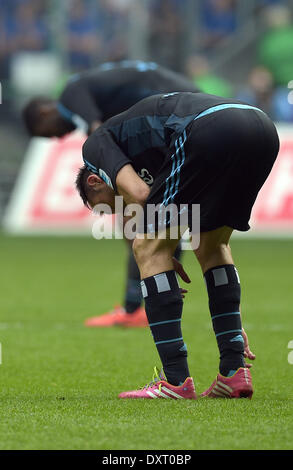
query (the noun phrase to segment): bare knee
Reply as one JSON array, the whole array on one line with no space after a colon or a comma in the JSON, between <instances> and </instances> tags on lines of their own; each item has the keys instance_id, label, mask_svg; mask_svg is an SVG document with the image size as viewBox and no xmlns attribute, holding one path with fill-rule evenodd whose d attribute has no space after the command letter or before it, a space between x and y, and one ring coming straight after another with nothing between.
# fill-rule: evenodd
<instances>
[{"instance_id":1,"label":"bare knee","mask_svg":"<svg viewBox=\"0 0 293 470\"><path fill-rule=\"evenodd\" d=\"M173 245L168 240L152 239L142 239L136 238L133 243L133 250L134 256L138 265L140 272L142 278L154 275L158 273L173 269L173 258L172 258L174 249Z\"/></svg>"},{"instance_id":2,"label":"bare knee","mask_svg":"<svg viewBox=\"0 0 293 470\"><path fill-rule=\"evenodd\" d=\"M152 258L159 258L167 255L171 256L171 250L167 243L157 239L140 239L136 238L133 243L132 249L137 263L139 265L152 262Z\"/></svg>"},{"instance_id":3,"label":"bare knee","mask_svg":"<svg viewBox=\"0 0 293 470\"><path fill-rule=\"evenodd\" d=\"M194 251L197 258L203 271L204 272L209 269L216 266L223 264L233 264L232 256L230 246L224 243L220 243L213 246L203 246Z\"/></svg>"},{"instance_id":4,"label":"bare knee","mask_svg":"<svg viewBox=\"0 0 293 470\"><path fill-rule=\"evenodd\" d=\"M233 261L231 251L229 244L229 240L232 233L232 229L228 227L222 227L222 228L209 232L201 233L201 240L199 246L194 252L201 266L203 272L205 272L209 269L213 267L218 266L222 264L233 264Z\"/></svg>"}]
</instances>

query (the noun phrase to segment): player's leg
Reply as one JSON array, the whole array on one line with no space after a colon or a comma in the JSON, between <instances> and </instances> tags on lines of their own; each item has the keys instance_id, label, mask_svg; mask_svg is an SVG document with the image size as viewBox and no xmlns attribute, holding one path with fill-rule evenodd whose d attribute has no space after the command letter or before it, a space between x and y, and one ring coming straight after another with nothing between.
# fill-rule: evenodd
<instances>
[{"instance_id":1,"label":"player's leg","mask_svg":"<svg viewBox=\"0 0 293 470\"><path fill-rule=\"evenodd\" d=\"M139 269L136 262L131 245L129 245L129 250L127 266L127 276L125 293L124 302L124 308L127 314L133 314L138 309L142 306L143 300L140 281L141 282ZM180 261L182 249L179 243L175 250L174 257Z\"/></svg>"},{"instance_id":2,"label":"player's leg","mask_svg":"<svg viewBox=\"0 0 293 470\"><path fill-rule=\"evenodd\" d=\"M131 245L129 245L129 250L127 266L127 274L125 294L124 301L124 309L127 314L131 314L135 313L138 309L142 307L143 300L140 281L141 282L139 269L136 262ZM175 250L174 257L178 260L180 260L182 251L179 243Z\"/></svg>"},{"instance_id":3,"label":"player's leg","mask_svg":"<svg viewBox=\"0 0 293 470\"><path fill-rule=\"evenodd\" d=\"M89 327L111 327L115 326L134 327L147 327L148 323L145 311L142 305L142 298L140 282L140 274L132 250L132 242L126 240L128 253L127 270L127 276L124 301L123 305L118 304L110 311L102 315L96 316L89 318L85 321L85 325Z\"/></svg>"},{"instance_id":4,"label":"player's leg","mask_svg":"<svg viewBox=\"0 0 293 470\"><path fill-rule=\"evenodd\" d=\"M242 334L242 327L240 309L240 297L241 293L239 276L232 257L229 241L233 230L229 227L222 227L215 230L201 233L201 239L199 247L194 252L199 262L205 279L208 295L210 312L220 354L220 361L219 368L221 381L219 375L212 388L205 393L211 396L252 396L251 378L249 372L245 367L244 354L244 342Z\"/></svg>"},{"instance_id":5,"label":"player's leg","mask_svg":"<svg viewBox=\"0 0 293 470\"><path fill-rule=\"evenodd\" d=\"M130 244L128 247L128 258L127 262L126 283L125 293L124 300L124 305L125 311L129 314L133 314L142 304L142 296L140 282L140 275L138 267L135 258L133 254L132 247Z\"/></svg>"},{"instance_id":6,"label":"player's leg","mask_svg":"<svg viewBox=\"0 0 293 470\"><path fill-rule=\"evenodd\" d=\"M182 336L181 327L181 320L183 304L182 297L173 264L173 255L178 242L177 240L160 240L136 239L134 243L134 253L140 270L142 290L147 315L156 346L162 362L164 371L169 382L174 385L178 385L182 382L189 376L189 372L187 362L187 353Z\"/></svg>"},{"instance_id":7,"label":"player's leg","mask_svg":"<svg viewBox=\"0 0 293 470\"><path fill-rule=\"evenodd\" d=\"M211 313L214 331L217 339L220 356L220 373L225 376L231 375L240 367L244 367L244 344L241 332L242 330L240 311L240 283L238 274L233 261L231 250L229 244L229 240L233 230L229 227L221 227L221 228L207 232L201 234L200 246L194 251L202 269L204 276L208 292L210 313Z\"/></svg>"},{"instance_id":8,"label":"player's leg","mask_svg":"<svg viewBox=\"0 0 293 470\"><path fill-rule=\"evenodd\" d=\"M120 398L156 398L155 393L164 398L195 398L194 384L190 376L187 360L187 350L182 335L181 322L183 302L181 292L174 269L173 256L178 240L163 239L156 239L152 240L146 238L142 239L135 239L133 248L136 260L140 270L142 293L144 298L146 311L153 338L162 363L166 380L163 380L162 376L155 381L155 385L151 385L141 392L135 391L121 394ZM158 390L157 385L161 386Z\"/></svg>"},{"instance_id":9,"label":"player's leg","mask_svg":"<svg viewBox=\"0 0 293 470\"><path fill-rule=\"evenodd\" d=\"M85 325L89 327L109 327L114 326L137 327L144 327L148 326L148 322L143 304L143 300L140 282L141 282L139 269L134 256L131 242L127 241L128 255L126 277L126 285L123 306L119 305L115 306L113 310L102 315L92 317L86 320ZM182 251L179 243L175 250L174 257L180 261Z\"/></svg>"}]
</instances>

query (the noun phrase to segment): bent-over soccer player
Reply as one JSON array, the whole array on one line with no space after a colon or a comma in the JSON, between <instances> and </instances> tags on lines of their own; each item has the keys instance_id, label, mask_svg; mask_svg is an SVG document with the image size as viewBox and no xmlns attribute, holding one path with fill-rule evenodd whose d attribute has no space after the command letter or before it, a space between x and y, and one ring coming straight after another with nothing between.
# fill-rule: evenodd
<instances>
[{"instance_id":1,"label":"bent-over soccer player","mask_svg":"<svg viewBox=\"0 0 293 470\"><path fill-rule=\"evenodd\" d=\"M31 135L49 137L61 137L79 128L89 135L107 119L124 111L142 99L155 94L177 91L199 91L192 82L181 75L151 62L125 60L120 62L107 62L91 70L77 74L70 78L57 101L45 97L32 99L24 108L23 115L26 126ZM129 244L129 253L127 267L127 279L123 306L117 305L114 310L102 315L87 319L85 323L87 327L108 327L119 325L130 327L139 327L148 325L142 302L139 271L131 250L131 244ZM180 245L177 246L176 257L180 258Z\"/></svg>"},{"instance_id":2,"label":"bent-over soccer player","mask_svg":"<svg viewBox=\"0 0 293 470\"><path fill-rule=\"evenodd\" d=\"M245 362L244 357L253 358L242 325L240 310L240 279L234 264L229 242L233 230L247 231L252 208L259 191L271 171L279 149L279 139L274 125L265 113L254 107L234 100L198 93L172 93L146 98L125 112L108 120L88 138L83 147L84 166L77 177L77 187L84 202L92 207L99 203L108 203L114 210L116 194L122 196L125 204L138 203L146 210L149 204L164 206L171 203L178 207L182 204L190 208L192 204L200 204L200 243L194 252L202 270L208 296L211 318L220 356L218 375L209 389L202 393L202 397L251 398L253 391L250 370ZM176 272L187 278L172 257L179 239L164 239L147 237L147 222L143 229L145 236L136 236L133 245L134 254L140 271L142 291L149 325L163 368L160 374L156 367L153 382L141 389L120 393L120 398L158 398L193 399L197 397L187 361L187 349L181 332L182 294L177 281ZM154 181L151 187L139 176L144 168ZM170 218L166 218L167 231L171 229Z\"/></svg>"}]
</instances>

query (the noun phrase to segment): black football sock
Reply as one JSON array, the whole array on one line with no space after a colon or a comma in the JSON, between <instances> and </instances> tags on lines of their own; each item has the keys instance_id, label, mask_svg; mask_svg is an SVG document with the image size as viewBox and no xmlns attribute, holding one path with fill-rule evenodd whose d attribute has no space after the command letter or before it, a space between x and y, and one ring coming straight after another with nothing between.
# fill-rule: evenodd
<instances>
[{"instance_id":1,"label":"black football sock","mask_svg":"<svg viewBox=\"0 0 293 470\"><path fill-rule=\"evenodd\" d=\"M207 287L209 302L209 306L212 319L213 327L216 337L220 354L220 373L225 376L230 376L240 367L245 367L244 356L244 343L242 335L242 328L240 312L240 297L241 293L239 275L234 265L221 265L208 270L204 275Z\"/></svg>"},{"instance_id":2,"label":"black football sock","mask_svg":"<svg viewBox=\"0 0 293 470\"><path fill-rule=\"evenodd\" d=\"M138 267L135 259L131 249L129 249L129 253L127 271L127 280L125 296L124 305L126 312L130 314L134 312L141 306L142 302L142 297L140 281L140 275Z\"/></svg>"},{"instance_id":3,"label":"black football sock","mask_svg":"<svg viewBox=\"0 0 293 470\"><path fill-rule=\"evenodd\" d=\"M124 305L125 311L130 314L136 311L142 304L142 298L140 282L140 275L138 267L131 248L130 248L129 252L127 272L127 280L125 296ZM177 260L180 260L182 253L181 244L179 243L175 251L174 256Z\"/></svg>"},{"instance_id":4,"label":"black football sock","mask_svg":"<svg viewBox=\"0 0 293 470\"><path fill-rule=\"evenodd\" d=\"M171 270L146 278L141 281L142 293L144 298L147 317L149 324L163 367L166 378L169 383L173 385L178 385L184 382L186 378L190 375L187 362L187 349L182 337L181 324L182 311L183 303L181 293L176 276L175 271Z\"/></svg>"}]
</instances>

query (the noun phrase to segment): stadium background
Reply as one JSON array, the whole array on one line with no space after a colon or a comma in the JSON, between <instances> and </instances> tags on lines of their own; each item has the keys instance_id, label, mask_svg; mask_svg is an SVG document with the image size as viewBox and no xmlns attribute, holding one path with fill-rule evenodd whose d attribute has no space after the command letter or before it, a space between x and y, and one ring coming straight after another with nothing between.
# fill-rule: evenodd
<instances>
[{"instance_id":1,"label":"stadium background","mask_svg":"<svg viewBox=\"0 0 293 470\"><path fill-rule=\"evenodd\" d=\"M82 208L72 184L80 159L80 142L85 136L75 136L61 142L44 143L43 139L35 139L33 149L29 148L29 139L20 120L21 107L32 96L41 95L57 96L70 74L99 65L103 62L129 59L154 61L187 75L205 92L237 98L260 107L278 124L283 145L279 164L267 185L267 189L255 208L256 220L252 227L263 234L273 231L291 233L293 213L291 184L293 147L290 125L293 121L293 51L292 2L260 0L256 1L214 0L201 1L185 0L146 0L135 2L128 0L76 0L61 2L50 0L2 0L0 4L0 72L3 102L0 115L1 125L0 136L3 148L10 150L2 154L0 168L0 217L4 226L13 232L42 230L75 232L82 231L87 232L93 221ZM39 194L38 180L47 180ZM22 183L15 184L18 175ZM12 188L16 192L11 196ZM19 173L24 168L25 174Z\"/></svg>"},{"instance_id":2,"label":"stadium background","mask_svg":"<svg viewBox=\"0 0 293 470\"><path fill-rule=\"evenodd\" d=\"M0 75L2 98L0 109L0 200L1 304L0 337L2 356L0 371L2 385L0 447L6 449L30 448L121 449L215 449L287 449L292 448L292 362L288 359L293 337L292 325L293 145L293 1L276 0L141 0L0 0ZM205 92L242 99L265 110L278 125L282 146L280 164L260 197L252 233L257 239L248 238L234 241L235 258L243 280L245 325L258 359L256 365L256 397L251 411L247 404L212 404L212 410L205 404L198 404L196 412L189 404L180 408L175 404L156 406L156 414L169 430L164 436L153 429L151 405L118 404L115 398L122 388L139 385L157 359L149 335L144 331L90 331L83 327L85 317L109 310L123 296L126 250L122 241L95 241L91 235L92 222L73 190L72 183L79 158L79 145L85 137L77 134L60 142L34 138L33 147L20 118L22 105L34 94L48 94L55 98L70 74L96 66L103 62L126 59L151 60L187 75ZM194 265L191 254L187 252L184 262L194 281L186 302L184 319L191 366L197 371L200 391L209 386L217 368L217 355L207 312L207 304L200 274ZM249 425L252 432L244 437L243 432ZM130 360L122 365L123 356ZM269 360L270 374L265 371ZM98 270L103 265L102 279Z\"/></svg>"}]
</instances>

